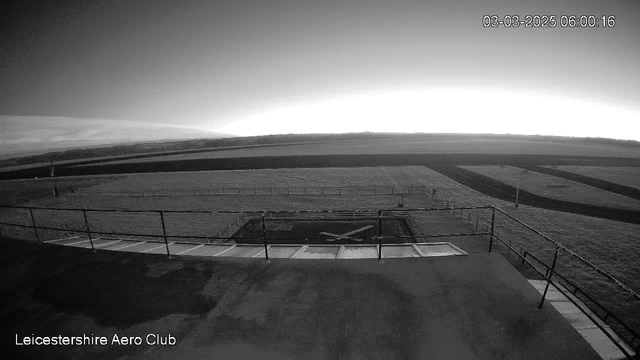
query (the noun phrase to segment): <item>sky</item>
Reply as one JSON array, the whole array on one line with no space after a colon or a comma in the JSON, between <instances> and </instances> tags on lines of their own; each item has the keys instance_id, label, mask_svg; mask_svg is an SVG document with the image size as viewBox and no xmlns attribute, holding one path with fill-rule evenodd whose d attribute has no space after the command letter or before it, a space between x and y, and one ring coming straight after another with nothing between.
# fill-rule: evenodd
<instances>
[{"instance_id":1,"label":"sky","mask_svg":"<svg viewBox=\"0 0 640 360\"><path fill-rule=\"evenodd\" d=\"M376 0L182 0L5 1L0 15L0 152L12 146L67 141L105 141L83 130L101 122L100 133L115 142L133 121L139 126L127 133L127 140L163 135L212 137L219 133L239 135L368 131L419 132L500 133L605 137L640 140L640 27L640 2L633 0L513 0L382 1ZM484 28L483 15L519 15L523 21L526 15L556 15L556 28ZM561 15L615 16L614 28L562 28ZM55 142L49 134L58 134Z\"/></svg>"}]
</instances>

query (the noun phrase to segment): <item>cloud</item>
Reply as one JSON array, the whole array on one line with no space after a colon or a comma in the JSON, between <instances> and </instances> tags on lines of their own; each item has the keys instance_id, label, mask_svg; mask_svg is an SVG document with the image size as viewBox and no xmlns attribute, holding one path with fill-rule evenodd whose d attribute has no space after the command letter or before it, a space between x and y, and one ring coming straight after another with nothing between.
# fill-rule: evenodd
<instances>
[{"instance_id":1,"label":"cloud","mask_svg":"<svg viewBox=\"0 0 640 360\"><path fill-rule=\"evenodd\" d=\"M190 127L144 122L117 120L85 119L61 117L13 116L0 116L0 156L39 152L58 149L80 147L86 147L124 143L201 138L211 138L222 137L222 135L208 130Z\"/></svg>"}]
</instances>

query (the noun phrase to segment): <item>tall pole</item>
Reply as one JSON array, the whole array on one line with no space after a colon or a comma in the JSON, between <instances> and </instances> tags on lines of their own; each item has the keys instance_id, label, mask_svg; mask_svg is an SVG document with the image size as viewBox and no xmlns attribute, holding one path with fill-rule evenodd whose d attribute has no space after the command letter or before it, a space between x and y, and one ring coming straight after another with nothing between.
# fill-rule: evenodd
<instances>
[{"instance_id":1,"label":"tall pole","mask_svg":"<svg viewBox=\"0 0 640 360\"><path fill-rule=\"evenodd\" d=\"M53 179L53 183L54 187L53 192L53 196L56 197L58 196L58 192L56 180L55 175L55 161L51 161L50 166L50 177L54 178Z\"/></svg>"},{"instance_id":2,"label":"tall pole","mask_svg":"<svg viewBox=\"0 0 640 360\"><path fill-rule=\"evenodd\" d=\"M494 233L495 215L495 208L493 208L491 222L491 227L489 243L489 248L488 252L491 252Z\"/></svg>"},{"instance_id":3,"label":"tall pole","mask_svg":"<svg viewBox=\"0 0 640 360\"><path fill-rule=\"evenodd\" d=\"M520 179L521 175L520 175L517 180L516 193L515 208L518 208L519 204L519 187Z\"/></svg>"},{"instance_id":4,"label":"tall pole","mask_svg":"<svg viewBox=\"0 0 640 360\"><path fill-rule=\"evenodd\" d=\"M264 245L265 253L265 257L267 262L269 261L268 252L268 246L267 241L266 232L265 215L263 211L261 214L262 226L262 230Z\"/></svg>"}]
</instances>

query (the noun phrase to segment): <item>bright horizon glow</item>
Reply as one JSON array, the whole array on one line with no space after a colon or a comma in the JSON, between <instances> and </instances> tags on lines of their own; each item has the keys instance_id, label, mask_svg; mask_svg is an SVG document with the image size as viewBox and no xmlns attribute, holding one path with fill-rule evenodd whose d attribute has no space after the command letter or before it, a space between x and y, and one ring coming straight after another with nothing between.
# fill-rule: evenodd
<instances>
[{"instance_id":1,"label":"bright horizon glow","mask_svg":"<svg viewBox=\"0 0 640 360\"><path fill-rule=\"evenodd\" d=\"M450 88L446 89L425 89L379 92L340 96L320 101L291 104L275 104L255 113L232 120L230 124L216 130L226 133L248 136L273 134L304 133L389 132L466 133L482 133L567 136L576 137L600 137L640 141L640 133L636 125L640 120L640 114L632 110L565 97L526 93L513 93L492 89L469 89Z\"/></svg>"}]
</instances>

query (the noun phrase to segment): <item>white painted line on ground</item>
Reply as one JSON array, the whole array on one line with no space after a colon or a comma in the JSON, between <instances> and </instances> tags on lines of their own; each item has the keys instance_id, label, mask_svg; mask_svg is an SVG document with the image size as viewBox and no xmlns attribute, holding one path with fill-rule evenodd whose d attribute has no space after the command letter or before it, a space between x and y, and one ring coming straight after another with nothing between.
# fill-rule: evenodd
<instances>
[{"instance_id":1,"label":"white painted line on ground","mask_svg":"<svg viewBox=\"0 0 640 360\"><path fill-rule=\"evenodd\" d=\"M185 253L199 248L203 246L204 246L204 244L200 244L202 245L199 245L190 249L185 250L176 254L177 255L181 255Z\"/></svg>"},{"instance_id":2,"label":"white painted line on ground","mask_svg":"<svg viewBox=\"0 0 640 360\"><path fill-rule=\"evenodd\" d=\"M61 241L69 240L73 239L80 238L80 236L73 236L71 237L64 238L58 239L45 241L45 243L53 243Z\"/></svg>"},{"instance_id":3,"label":"white painted line on ground","mask_svg":"<svg viewBox=\"0 0 640 360\"><path fill-rule=\"evenodd\" d=\"M146 243L146 241L141 241L143 242L136 242L133 244L127 245L122 247L111 249L115 251L119 251L119 250L134 246ZM129 241L128 239L127 241Z\"/></svg>"},{"instance_id":4,"label":"white painted line on ground","mask_svg":"<svg viewBox=\"0 0 640 360\"><path fill-rule=\"evenodd\" d=\"M101 247L110 245L116 243L123 241L121 240L116 240L114 241L98 245L95 245L95 247Z\"/></svg>"},{"instance_id":5,"label":"white painted line on ground","mask_svg":"<svg viewBox=\"0 0 640 360\"><path fill-rule=\"evenodd\" d=\"M450 247L451 247L460 252L461 254L459 255L468 255L468 253L460 248L451 243L448 243Z\"/></svg>"},{"instance_id":6,"label":"white painted line on ground","mask_svg":"<svg viewBox=\"0 0 640 360\"><path fill-rule=\"evenodd\" d=\"M427 257L420 249L416 244L412 244L412 246L417 252L421 257Z\"/></svg>"},{"instance_id":7,"label":"white painted line on ground","mask_svg":"<svg viewBox=\"0 0 640 360\"><path fill-rule=\"evenodd\" d=\"M221 252L215 255L212 256L216 257L233 249L236 247L237 247L237 245L233 245L228 248L229 249L224 250Z\"/></svg>"},{"instance_id":8,"label":"white painted line on ground","mask_svg":"<svg viewBox=\"0 0 640 360\"><path fill-rule=\"evenodd\" d=\"M63 245L66 246L72 246L84 243L89 242L89 239L85 240L84 240L76 242L65 244Z\"/></svg>"},{"instance_id":9,"label":"white painted line on ground","mask_svg":"<svg viewBox=\"0 0 640 360\"><path fill-rule=\"evenodd\" d=\"M254 258L258 257L266 252L265 251L264 249L260 250L259 252L252 256ZM267 248L267 250L271 248L270 244Z\"/></svg>"},{"instance_id":10,"label":"white painted line on ground","mask_svg":"<svg viewBox=\"0 0 640 360\"><path fill-rule=\"evenodd\" d=\"M153 250L158 249L162 247L166 246L166 244L162 244L162 245L152 248L142 251L139 252L142 253L146 253ZM169 243L169 245L171 245L174 243Z\"/></svg>"},{"instance_id":11,"label":"white painted line on ground","mask_svg":"<svg viewBox=\"0 0 640 360\"><path fill-rule=\"evenodd\" d=\"M304 253L309 246L307 245L303 245L302 247L289 257L292 259L298 258L302 253Z\"/></svg>"}]
</instances>

